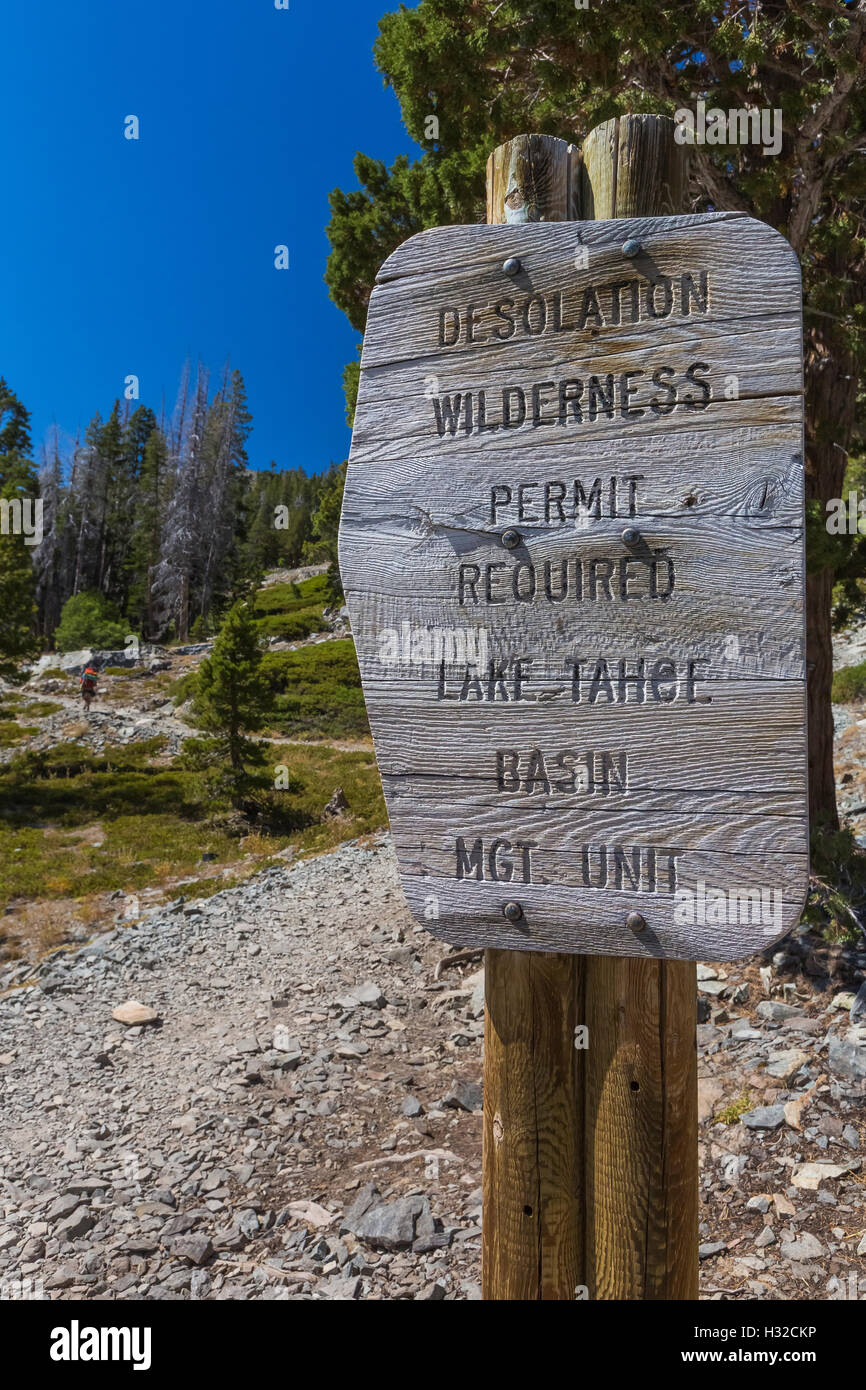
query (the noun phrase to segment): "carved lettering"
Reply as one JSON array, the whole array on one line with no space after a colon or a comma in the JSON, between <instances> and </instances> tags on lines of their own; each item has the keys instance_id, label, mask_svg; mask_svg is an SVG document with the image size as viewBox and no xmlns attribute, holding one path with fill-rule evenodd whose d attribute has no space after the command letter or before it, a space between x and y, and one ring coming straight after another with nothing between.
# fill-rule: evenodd
<instances>
[{"instance_id":1,"label":"carved lettering","mask_svg":"<svg viewBox=\"0 0 866 1390\"><path fill-rule=\"evenodd\" d=\"M712 697L698 691L699 665L708 663L708 658L693 658L678 662L665 657L651 662L644 658L628 659L597 658L571 660L571 699L573 703L624 705L629 704L668 704L676 702L699 704L712 702Z\"/></svg>"},{"instance_id":2,"label":"carved lettering","mask_svg":"<svg viewBox=\"0 0 866 1390\"><path fill-rule=\"evenodd\" d=\"M678 851L667 848L615 844L611 845L598 844L580 846L580 886L587 888L672 895L676 892L678 880L677 861L680 856Z\"/></svg>"},{"instance_id":3,"label":"carved lettering","mask_svg":"<svg viewBox=\"0 0 866 1390\"><path fill-rule=\"evenodd\" d=\"M483 838L475 838L468 850L465 837L459 835L456 839L456 878L460 880L472 878L480 882L486 881L503 883L520 882L527 884L532 882L531 852L538 847L536 843L519 840L512 841L506 838L497 838L489 842L486 847Z\"/></svg>"},{"instance_id":4,"label":"carved lettering","mask_svg":"<svg viewBox=\"0 0 866 1390\"><path fill-rule=\"evenodd\" d=\"M538 749L509 749L496 750L496 789L502 794L519 794L531 796L580 795L607 796L628 794L628 754L625 750L609 751L568 749L555 754Z\"/></svg>"},{"instance_id":5,"label":"carved lettering","mask_svg":"<svg viewBox=\"0 0 866 1390\"><path fill-rule=\"evenodd\" d=\"M603 420L637 420L649 411L662 417L678 409L692 412L706 410L713 398L712 386L706 375L712 370L706 362L694 362L682 368L662 364L650 374L641 370L530 383L436 393L431 398L435 431L444 440L475 434L556 425L561 427Z\"/></svg>"},{"instance_id":6,"label":"carved lettering","mask_svg":"<svg viewBox=\"0 0 866 1390\"><path fill-rule=\"evenodd\" d=\"M641 597L666 603L675 595L676 567L666 548L652 548L645 557L626 555L587 558L575 555L537 565L527 559L511 562L503 560L489 561L483 564L463 562L458 566L457 583L458 602L461 606L552 603L559 604L569 599L575 602L624 603Z\"/></svg>"},{"instance_id":7,"label":"carved lettering","mask_svg":"<svg viewBox=\"0 0 866 1390\"><path fill-rule=\"evenodd\" d=\"M554 334L592 334L608 328L660 319L694 317L708 313L710 301L709 277L707 270L691 270L673 277L657 272L650 278L635 276L603 283L577 283L545 294L535 293L440 309L438 314L437 341L440 348L454 348L461 342L478 344L515 338L528 339Z\"/></svg>"}]
</instances>

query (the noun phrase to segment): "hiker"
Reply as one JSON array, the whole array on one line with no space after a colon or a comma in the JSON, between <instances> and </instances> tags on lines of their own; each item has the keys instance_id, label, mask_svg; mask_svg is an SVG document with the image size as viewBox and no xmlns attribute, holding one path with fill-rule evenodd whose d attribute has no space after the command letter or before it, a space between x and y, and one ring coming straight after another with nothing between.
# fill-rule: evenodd
<instances>
[{"instance_id":1,"label":"hiker","mask_svg":"<svg viewBox=\"0 0 866 1390\"><path fill-rule=\"evenodd\" d=\"M82 674L80 682L80 687L85 709L89 714L90 705L97 691L98 677L97 671L92 666L87 666Z\"/></svg>"}]
</instances>

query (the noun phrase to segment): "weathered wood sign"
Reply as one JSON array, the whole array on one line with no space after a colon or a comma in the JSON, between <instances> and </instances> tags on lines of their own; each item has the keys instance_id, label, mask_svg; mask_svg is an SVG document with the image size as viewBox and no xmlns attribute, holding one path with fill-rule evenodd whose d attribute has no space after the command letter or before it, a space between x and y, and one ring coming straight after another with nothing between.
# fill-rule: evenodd
<instances>
[{"instance_id":1,"label":"weathered wood sign","mask_svg":"<svg viewBox=\"0 0 866 1390\"><path fill-rule=\"evenodd\" d=\"M741 215L720 215L436 229L406 241L383 266L371 299L341 526L341 567L404 890L414 915L437 935L457 944L690 959L735 958L766 946L798 921L807 887L801 274L792 249L772 228Z\"/></svg>"}]
</instances>

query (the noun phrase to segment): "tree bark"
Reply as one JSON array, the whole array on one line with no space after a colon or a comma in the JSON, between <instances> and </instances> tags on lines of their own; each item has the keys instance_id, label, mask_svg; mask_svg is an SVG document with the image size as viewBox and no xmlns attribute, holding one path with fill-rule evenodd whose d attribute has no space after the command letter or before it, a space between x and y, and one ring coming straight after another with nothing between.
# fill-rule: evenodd
<instances>
[{"instance_id":1,"label":"tree bark","mask_svg":"<svg viewBox=\"0 0 866 1390\"><path fill-rule=\"evenodd\" d=\"M842 497L848 446L852 437L856 408L857 386L856 364L839 328L830 318L820 318L819 326L808 329L805 362L806 430L806 499L820 501L822 518L826 520L826 501ZM806 596L809 745L809 808L811 822L838 828L833 752L832 683L832 606L833 572L825 568L807 573Z\"/></svg>"}]
</instances>

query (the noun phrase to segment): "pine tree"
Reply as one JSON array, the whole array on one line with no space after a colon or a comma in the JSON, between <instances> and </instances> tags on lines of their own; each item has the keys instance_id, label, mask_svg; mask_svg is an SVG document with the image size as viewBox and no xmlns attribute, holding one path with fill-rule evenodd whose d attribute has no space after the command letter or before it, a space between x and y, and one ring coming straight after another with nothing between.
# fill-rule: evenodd
<instances>
[{"instance_id":1,"label":"pine tree","mask_svg":"<svg viewBox=\"0 0 866 1390\"><path fill-rule=\"evenodd\" d=\"M247 501L248 533L244 549L243 566L245 575L259 577L267 570L276 565L276 551L273 502L275 477L275 465L272 460L268 472L254 475L250 481Z\"/></svg>"},{"instance_id":2,"label":"pine tree","mask_svg":"<svg viewBox=\"0 0 866 1390\"><path fill-rule=\"evenodd\" d=\"M213 631L222 612L254 585L268 566L299 564L324 481L297 468L256 473L249 468L246 446L252 423L241 372L225 370L219 390L210 401L208 373L200 366L192 389L185 369L177 410L168 428L143 404L127 415L117 401L105 421L97 413L80 442L64 446L56 427L43 446L39 484L23 451L29 449L28 415L3 381L0 385L0 481L43 492L45 535L32 556L36 576L39 631L50 643L67 601L76 594L102 594L129 631L144 631L153 641L172 636L185 640L192 621L197 632ZM276 506L286 506L287 525L275 526Z\"/></svg>"},{"instance_id":3,"label":"pine tree","mask_svg":"<svg viewBox=\"0 0 866 1390\"><path fill-rule=\"evenodd\" d=\"M248 475L246 510L248 518L248 534L243 550L241 565L243 576L250 578L277 567L292 568L302 563L305 543L311 538L312 515L325 484L322 475L308 476L302 468L277 471L273 460L268 470Z\"/></svg>"},{"instance_id":4,"label":"pine tree","mask_svg":"<svg viewBox=\"0 0 866 1390\"><path fill-rule=\"evenodd\" d=\"M246 528L246 471L248 467L246 443L251 427L251 417L247 405L245 386L240 372L236 370L225 381L208 412L205 428L201 490L208 508L208 524L203 540L199 574L195 597L197 610L202 618L232 595L240 576L241 547Z\"/></svg>"},{"instance_id":5,"label":"pine tree","mask_svg":"<svg viewBox=\"0 0 866 1390\"><path fill-rule=\"evenodd\" d=\"M29 461L31 449L30 414L2 376L0 376L0 462L0 475L4 484L14 480L12 472L19 467L22 471L21 482L24 487L32 484L32 466Z\"/></svg>"},{"instance_id":6,"label":"pine tree","mask_svg":"<svg viewBox=\"0 0 866 1390\"><path fill-rule=\"evenodd\" d=\"M305 549L309 560L326 560L329 565L328 577L334 598L342 595L338 556L338 537L347 466L345 462L338 467L329 470L317 509L312 518L310 541Z\"/></svg>"},{"instance_id":7,"label":"pine tree","mask_svg":"<svg viewBox=\"0 0 866 1390\"><path fill-rule=\"evenodd\" d=\"M142 502L142 473L148 441L157 428L156 417L151 409L142 405L129 414L123 429L116 465L110 481L108 526L109 538L108 544L109 562L108 574L103 586L107 594L125 612L129 611L131 591L138 580L134 540L139 527Z\"/></svg>"},{"instance_id":8,"label":"pine tree","mask_svg":"<svg viewBox=\"0 0 866 1390\"><path fill-rule=\"evenodd\" d=\"M168 447L164 434L156 425L147 436L141 457L129 554L131 571L129 613L133 623L150 638L156 637L154 602L154 583L160 556L169 484Z\"/></svg>"},{"instance_id":9,"label":"pine tree","mask_svg":"<svg viewBox=\"0 0 866 1390\"><path fill-rule=\"evenodd\" d=\"M123 648L129 625L124 621L117 607L99 590L80 592L70 597L63 606L60 620L54 635L56 647L61 651L71 651L91 647L110 649Z\"/></svg>"},{"instance_id":10,"label":"pine tree","mask_svg":"<svg viewBox=\"0 0 866 1390\"><path fill-rule=\"evenodd\" d=\"M230 608L214 645L212 655L204 660L200 668L194 710L199 725L216 736L216 742L230 769L229 785L233 801L238 805L252 782L244 764L260 762L260 746L246 735L263 727L269 706L269 692L260 675L262 653L250 606L242 600Z\"/></svg>"},{"instance_id":11,"label":"pine tree","mask_svg":"<svg viewBox=\"0 0 866 1390\"><path fill-rule=\"evenodd\" d=\"M70 489L70 514L76 537L76 548L72 592L76 593L99 588L103 569L108 481L106 474L106 459L100 448L104 424L98 412L87 427L84 445L76 451Z\"/></svg>"},{"instance_id":12,"label":"pine tree","mask_svg":"<svg viewBox=\"0 0 866 1390\"><path fill-rule=\"evenodd\" d=\"M375 49L376 64L397 95L408 133L426 149L415 165L399 160L390 171L361 155L355 160L362 191L332 194L328 280L333 299L361 330L376 271L383 258L412 232L438 223L483 221L485 156L498 144L520 132L550 133L578 142L599 122L628 112L693 110L700 97L712 108L782 110L783 140L778 157L766 157L759 146L695 146L691 153L691 210L741 210L781 230L800 258L804 276L808 494L812 519L807 597L811 814L836 824L830 695L832 568L821 539L826 502L841 495L847 455L863 446L863 430L857 427L857 383L866 362L866 157L866 7L815 0L768 0L736 8L725 0L667 3L662 0L625 0L578 9L559 0L504 0L495 6L461 0L425 0L384 17ZM431 114L438 120L438 139L429 139Z\"/></svg>"},{"instance_id":13,"label":"pine tree","mask_svg":"<svg viewBox=\"0 0 866 1390\"><path fill-rule=\"evenodd\" d=\"M59 620L63 599L67 596L63 592L62 562L63 558L63 529L61 513L64 499L63 478L57 427L43 447L43 458L39 476L40 491L43 504L43 540L34 550L33 559L39 634L49 638Z\"/></svg>"},{"instance_id":14,"label":"pine tree","mask_svg":"<svg viewBox=\"0 0 866 1390\"><path fill-rule=\"evenodd\" d=\"M38 498L38 482L28 455L30 448L29 413L4 380L0 377L0 496L3 524L0 528L0 677L12 681L21 680L20 664L37 656L35 586L32 553L23 529L15 530L16 510L21 509L22 519L24 505L34 508Z\"/></svg>"},{"instance_id":15,"label":"pine tree","mask_svg":"<svg viewBox=\"0 0 866 1390\"><path fill-rule=\"evenodd\" d=\"M208 415L208 374L199 364L191 405L187 397L186 374L171 438L170 466L173 476L171 495L167 507L161 554L154 588L157 624L163 631L172 627L179 641L184 642L188 639L191 611L191 600L201 559L203 530L210 523L203 488L203 456Z\"/></svg>"},{"instance_id":16,"label":"pine tree","mask_svg":"<svg viewBox=\"0 0 866 1390\"><path fill-rule=\"evenodd\" d=\"M105 488L105 506L96 585L111 602L125 609L128 594L129 541L132 527L135 490L135 480L126 431L122 420L120 403L116 400L96 442Z\"/></svg>"},{"instance_id":17,"label":"pine tree","mask_svg":"<svg viewBox=\"0 0 866 1390\"><path fill-rule=\"evenodd\" d=\"M0 677L14 683L22 678L20 663L35 659L39 651L39 643L35 634L36 613L34 576L30 554L21 535L0 534ZM3 488L0 497L8 498L11 494Z\"/></svg>"},{"instance_id":18,"label":"pine tree","mask_svg":"<svg viewBox=\"0 0 866 1390\"><path fill-rule=\"evenodd\" d=\"M483 220L483 167L477 154L464 170L462 156L458 161L462 177L452 186L443 175L444 166L425 158L412 165L406 156L399 156L390 170L381 162L359 153L354 160L354 173L362 189L345 193L337 189L329 196L332 218L327 231L333 250L329 258L325 278L335 303L345 312L354 328L363 330L369 297L378 267L401 242L426 227L455 222ZM478 187L481 191L480 215L466 215L479 197Z\"/></svg>"}]
</instances>

